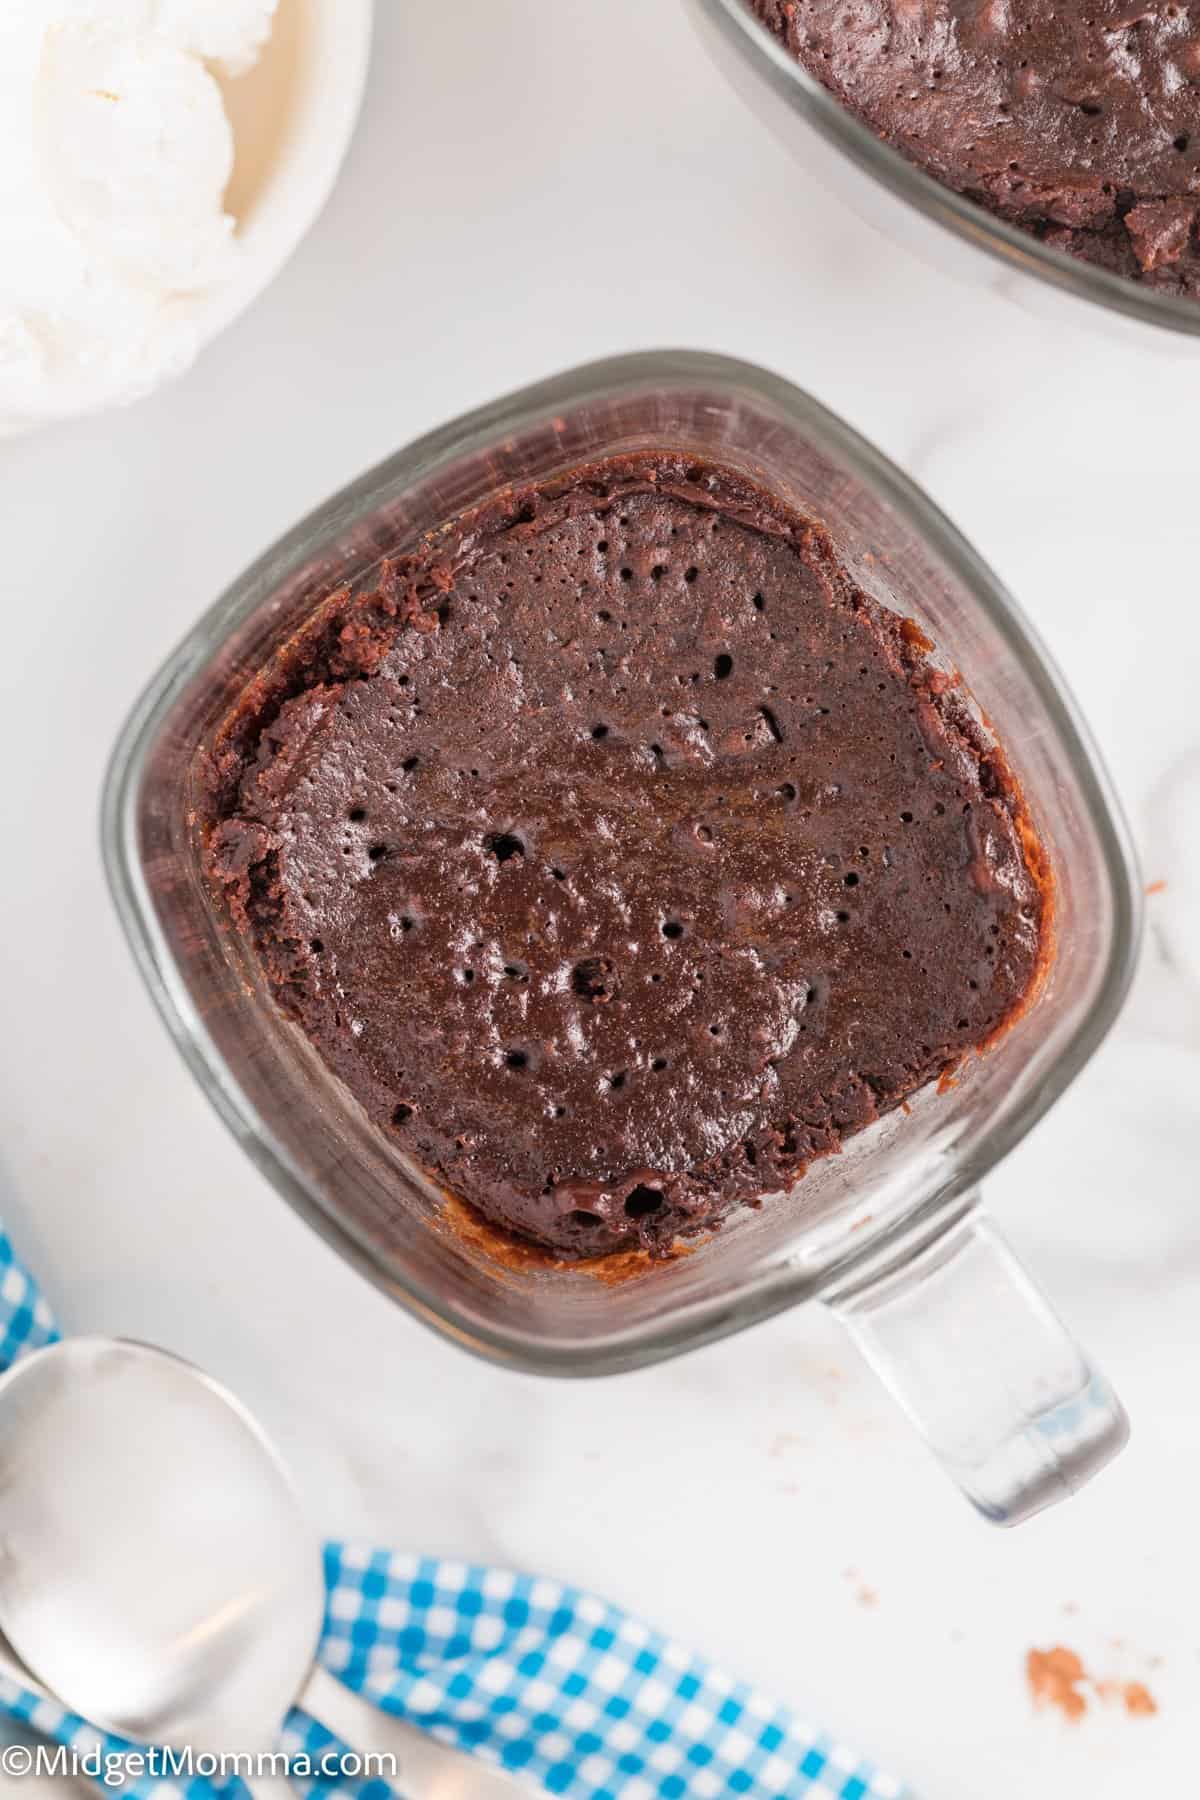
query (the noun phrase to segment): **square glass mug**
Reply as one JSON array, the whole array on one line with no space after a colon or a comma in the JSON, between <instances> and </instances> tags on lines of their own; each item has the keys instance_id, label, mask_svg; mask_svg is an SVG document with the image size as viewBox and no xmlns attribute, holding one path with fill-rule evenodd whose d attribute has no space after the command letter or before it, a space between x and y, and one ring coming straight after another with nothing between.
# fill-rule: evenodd
<instances>
[{"instance_id":1,"label":"square glass mug","mask_svg":"<svg viewBox=\"0 0 1200 1800\"><path fill-rule=\"evenodd\" d=\"M699 353L661 351L586 366L494 403L427 436L350 485L283 538L208 611L151 682L122 731L105 784L104 849L113 895L143 975L186 1060L222 1117L279 1191L335 1248L410 1311L464 1347L513 1368L571 1377L628 1370L706 1343L811 1298L830 1302L970 1499L989 1519L1010 1524L1072 1490L1122 1446L1127 1427L1120 1405L976 1209L979 1180L1029 1130L1081 1069L1119 1011L1139 939L1139 895L1124 831L1105 778L1065 689L997 579L921 492L847 426L789 383L753 366ZM985 1055L849 1141L842 1154L814 1164L797 1188L737 1217L689 1253L643 1267L636 1257L620 1281L536 1256L499 1258L364 1113L273 1003L252 952L230 928L204 875L196 819L202 751L235 699L316 599L506 486L530 483L609 454L658 447L737 467L799 512L825 521L855 579L881 602L917 619L949 665L966 670L980 713L1006 749L1056 873L1056 959L1035 1004Z\"/></svg>"}]
</instances>

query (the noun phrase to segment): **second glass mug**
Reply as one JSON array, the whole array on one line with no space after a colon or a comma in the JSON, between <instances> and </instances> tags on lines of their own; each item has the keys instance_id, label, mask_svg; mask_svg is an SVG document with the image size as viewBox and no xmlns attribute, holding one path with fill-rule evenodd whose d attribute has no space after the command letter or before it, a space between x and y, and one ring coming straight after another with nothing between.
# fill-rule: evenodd
<instances>
[{"instance_id":1,"label":"second glass mug","mask_svg":"<svg viewBox=\"0 0 1200 1800\"><path fill-rule=\"evenodd\" d=\"M920 255L927 264L978 286L986 283L1012 295L1029 311L1070 326L1102 330L1107 338L1177 353L1200 337L1200 305L1191 300L1127 278L1042 243L1035 236L941 183L874 133L798 62L752 13L746 0L684 0L684 6L708 51L736 89L804 169L843 204L893 242Z\"/></svg>"},{"instance_id":2,"label":"second glass mug","mask_svg":"<svg viewBox=\"0 0 1200 1800\"><path fill-rule=\"evenodd\" d=\"M698 1346L810 1299L830 1304L971 1501L992 1521L1011 1525L1071 1491L1120 1449L1128 1429L1119 1403L978 1210L979 1181L1031 1128L1086 1063L1119 1010L1131 974L1141 917L1128 841L1102 771L1060 678L997 580L922 492L847 426L791 384L751 365L691 352L653 352L583 367L483 408L414 443L328 501L258 561L200 621L150 684L124 728L105 783L104 848L112 891L143 975L182 1052L220 1114L281 1193L336 1249L411 1312L478 1355L536 1373L575 1377L629 1370ZM878 600L918 620L949 665L965 669L982 717L1005 747L1055 871L1056 955L1047 981L1032 1006L984 1056L849 1141L841 1155L813 1165L797 1188L737 1217L690 1253L609 1279L533 1255L500 1257L481 1234L462 1227L444 1194L374 1126L273 1003L252 952L224 925L204 873L194 820L203 750L232 703L313 601L504 487L537 481L609 454L657 447L737 467L798 512L825 520L852 576Z\"/></svg>"}]
</instances>

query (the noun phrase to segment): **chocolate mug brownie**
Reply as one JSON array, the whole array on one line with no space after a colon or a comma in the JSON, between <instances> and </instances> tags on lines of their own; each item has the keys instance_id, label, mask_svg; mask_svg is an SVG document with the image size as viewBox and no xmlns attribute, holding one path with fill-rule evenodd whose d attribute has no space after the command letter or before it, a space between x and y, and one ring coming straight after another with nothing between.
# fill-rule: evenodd
<instances>
[{"instance_id":1,"label":"chocolate mug brownie","mask_svg":"<svg viewBox=\"0 0 1200 1800\"><path fill-rule=\"evenodd\" d=\"M1045 865L1007 766L917 627L869 598L847 573L828 534L733 472L672 454L617 457L492 501L382 565L369 583L328 596L241 697L212 754L206 837L208 867L282 1006L370 1116L444 1186L498 1224L571 1258L638 1245L656 1251L792 1184L809 1165L989 1040L1026 1005L1045 959L1049 909Z\"/></svg>"}]
</instances>

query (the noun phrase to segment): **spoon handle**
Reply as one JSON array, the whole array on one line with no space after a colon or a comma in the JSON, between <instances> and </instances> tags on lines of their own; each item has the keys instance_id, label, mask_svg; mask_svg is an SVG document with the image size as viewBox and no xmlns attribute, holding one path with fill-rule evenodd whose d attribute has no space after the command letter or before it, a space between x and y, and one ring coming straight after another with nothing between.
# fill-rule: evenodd
<instances>
[{"instance_id":1,"label":"spoon handle","mask_svg":"<svg viewBox=\"0 0 1200 1800\"><path fill-rule=\"evenodd\" d=\"M463 1752L444 1746L414 1725L380 1709L353 1692L319 1665L315 1665L297 1704L312 1715L347 1746L357 1752L396 1757L396 1777L382 1776L406 1800L513 1800L516 1795L528 1796L531 1789Z\"/></svg>"}]
</instances>

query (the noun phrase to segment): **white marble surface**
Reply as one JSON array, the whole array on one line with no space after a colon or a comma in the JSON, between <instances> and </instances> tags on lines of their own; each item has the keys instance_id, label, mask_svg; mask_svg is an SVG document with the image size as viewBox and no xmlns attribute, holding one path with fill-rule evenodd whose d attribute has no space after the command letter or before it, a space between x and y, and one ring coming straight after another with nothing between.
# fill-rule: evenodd
<instances>
[{"instance_id":1,"label":"white marble surface","mask_svg":"<svg viewBox=\"0 0 1200 1800\"><path fill-rule=\"evenodd\" d=\"M363 124L333 202L288 271L187 379L136 409L0 450L3 820L0 1208L69 1326L142 1334L194 1357L233 1385L292 1449L328 1530L543 1568L626 1601L859 1742L934 1800L1107 1800L1194 1788L1200 1629L1195 1597L1200 1421L1194 1398L1200 1292L1200 998L1170 972L1154 925L1137 990L1114 1037L1056 1112L990 1183L994 1211L1125 1396L1135 1435L1121 1462L1074 1502L1011 1535L989 1531L969 1513L819 1311L790 1317L663 1369L601 1384L549 1385L478 1366L390 1308L306 1233L228 1139L167 1042L137 982L102 885L94 825L101 766L124 711L161 654L252 554L347 477L414 435L495 393L602 352L674 342L756 357L809 387L919 476L1014 587L1069 672L1129 806L1151 879L1171 880L1161 796L1168 772L1200 738L1194 358L1122 348L1033 321L996 293L952 287L845 216L782 157L695 48L673 0L489 0L487 7L384 0ZM1148 1722L1098 1709L1074 1730L1032 1710L1021 1671L1028 1646L1075 1646L1098 1673L1146 1678L1162 1709ZM1189 910L1169 887L1177 931Z\"/></svg>"}]
</instances>

